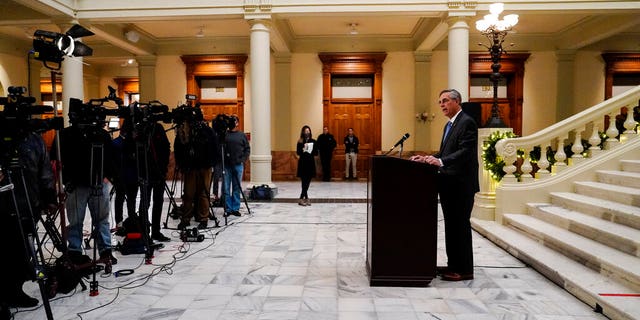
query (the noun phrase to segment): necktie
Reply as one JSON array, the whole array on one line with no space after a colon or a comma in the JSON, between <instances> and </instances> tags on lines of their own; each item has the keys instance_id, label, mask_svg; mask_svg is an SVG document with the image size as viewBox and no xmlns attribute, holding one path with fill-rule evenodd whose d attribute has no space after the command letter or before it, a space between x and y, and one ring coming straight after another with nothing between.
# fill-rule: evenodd
<instances>
[{"instance_id":1,"label":"necktie","mask_svg":"<svg viewBox=\"0 0 640 320\"><path fill-rule=\"evenodd\" d=\"M449 133L452 126L452 122L448 121L445 127L445 129L442 142L444 143L445 142L447 138Z\"/></svg>"}]
</instances>

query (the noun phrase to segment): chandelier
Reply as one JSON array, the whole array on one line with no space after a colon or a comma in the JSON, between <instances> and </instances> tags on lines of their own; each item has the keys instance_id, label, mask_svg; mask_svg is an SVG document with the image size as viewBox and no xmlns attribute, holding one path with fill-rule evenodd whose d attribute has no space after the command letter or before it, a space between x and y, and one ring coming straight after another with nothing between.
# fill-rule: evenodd
<instances>
[{"instance_id":1,"label":"chandelier","mask_svg":"<svg viewBox=\"0 0 640 320\"><path fill-rule=\"evenodd\" d=\"M493 84L493 104L491 110L491 116L483 127L488 127L492 128L499 127L506 127L506 125L500 117L498 102L498 83L501 77L499 71L501 67L500 61L502 54L506 52L503 48L502 44L507 34L518 22L518 14L509 14L500 19L500 15L504 9L504 3L494 3L489 6L490 14L485 15L482 20L476 21L476 29L489 39L491 45L485 45L491 55L492 65L492 72L490 76L490 80Z\"/></svg>"}]
</instances>

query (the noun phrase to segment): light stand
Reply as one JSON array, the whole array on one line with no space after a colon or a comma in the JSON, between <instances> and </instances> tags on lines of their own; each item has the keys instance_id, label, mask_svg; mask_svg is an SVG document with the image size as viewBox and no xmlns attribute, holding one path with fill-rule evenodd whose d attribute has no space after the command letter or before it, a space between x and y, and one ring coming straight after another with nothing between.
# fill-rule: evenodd
<instances>
[{"instance_id":1,"label":"light stand","mask_svg":"<svg viewBox=\"0 0 640 320\"><path fill-rule=\"evenodd\" d=\"M476 22L476 29L488 38L491 44L490 46L485 46L489 51L492 62L490 80L493 84L493 102L491 110L491 116L483 127L496 128L503 128L507 126L501 118L498 103L498 83L501 78L499 71L501 67L500 60L502 54L507 52L503 49L502 44L507 34L518 22L518 15L514 14L507 15L500 21L499 14L504 10L504 3L495 3L490 5L490 10L491 14L485 15L483 19Z\"/></svg>"}]
</instances>

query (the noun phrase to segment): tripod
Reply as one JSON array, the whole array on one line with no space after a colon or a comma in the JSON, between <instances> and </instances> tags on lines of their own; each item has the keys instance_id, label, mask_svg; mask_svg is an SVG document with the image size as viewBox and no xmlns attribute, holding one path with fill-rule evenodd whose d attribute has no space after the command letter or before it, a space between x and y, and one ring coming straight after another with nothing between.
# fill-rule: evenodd
<instances>
[{"instance_id":1,"label":"tripod","mask_svg":"<svg viewBox=\"0 0 640 320\"><path fill-rule=\"evenodd\" d=\"M42 251L42 243L35 229L34 217L33 210L27 189L26 178L25 180L23 169L18 163L17 159L13 159L7 168L3 168L8 183L0 188L0 192L10 192L12 205L15 210L15 215L17 222L19 234L22 238L22 243L33 279L32 280L37 281L42 299L46 315L49 320L53 319L46 283L47 275L45 270L44 255ZM24 192L24 199L29 214L28 221L28 228L23 227L23 216L20 210L12 177L13 173L17 174L18 181L22 186L22 192Z\"/></svg>"}]
</instances>

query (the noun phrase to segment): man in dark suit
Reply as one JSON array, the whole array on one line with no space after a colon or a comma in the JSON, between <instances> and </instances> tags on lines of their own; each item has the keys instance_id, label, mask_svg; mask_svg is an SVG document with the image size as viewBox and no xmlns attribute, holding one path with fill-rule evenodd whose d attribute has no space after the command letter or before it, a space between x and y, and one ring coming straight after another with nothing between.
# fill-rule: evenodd
<instances>
[{"instance_id":1,"label":"man in dark suit","mask_svg":"<svg viewBox=\"0 0 640 320\"><path fill-rule=\"evenodd\" d=\"M442 111L449 119L445 128L439 152L429 156L413 156L411 160L427 163L439 167L438 174L438 190L445 223L445 235L446 251L448 260L447 267L439 268L442 279L448 281L457 281L473 279L473 263L472 240L470 217L473 206L475 193L479 191L477 149L478 130L475 121L461 110L461 96L459 92L453 89L447 89L440 92L439 103Z\"/></svg>"}]
</instances>

